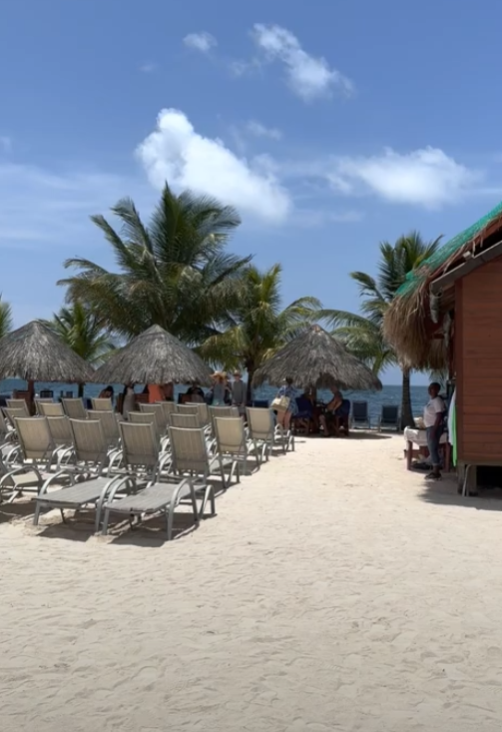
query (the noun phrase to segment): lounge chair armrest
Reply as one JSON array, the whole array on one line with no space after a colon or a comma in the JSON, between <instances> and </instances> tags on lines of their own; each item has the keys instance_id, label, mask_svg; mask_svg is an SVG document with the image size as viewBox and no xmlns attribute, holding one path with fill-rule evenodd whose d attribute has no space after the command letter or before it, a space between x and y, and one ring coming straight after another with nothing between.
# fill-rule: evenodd
<instances>
[{"instance_id":1,"label":"lounge chair armrest","mask_svg":"<svg viewBox=\"0 0 502 732\"><path fill-rule=\"evenodd\" d=\"M110 480L104 487L99 500L98 506L101 506L106 500L110 502L113 501L117 492L127 484L134 490L136 486L136 482L133 476L129 475L130 476L116 477Z\"/></svg>"},{"instance_id":2,"label":"lounge chair armrest","mask_svg":"<svg viewBox=\"0 0 502 732\"><path fill-rule=\"evenodd\" d=\"M68 477L70 480L70 484L74 485L75 481L73 473L63 469L50 476L43 484L41 490L40 488L39 496L45 495L48 489L55 480L64 477ZM42 480L42 476L40 474L40 480Z\"/></svg>"}]
</instances>

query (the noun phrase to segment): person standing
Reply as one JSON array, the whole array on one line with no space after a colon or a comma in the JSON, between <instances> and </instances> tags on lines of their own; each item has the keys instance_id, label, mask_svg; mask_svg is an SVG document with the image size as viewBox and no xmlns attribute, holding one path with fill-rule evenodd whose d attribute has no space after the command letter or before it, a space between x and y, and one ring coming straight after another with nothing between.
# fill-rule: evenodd
<instances>
[{"instance_id":1,"label":"person standing","mask_svg":"<svg viewBox=\"0 0 502 732\"><path fill-rule=\"evenodd\" d=\"M235 371L233 375L234 377L232 388L232 405L237 407L241 416L245 414L247 389L247 385L242 380L242 376L239 371Z\"/></svg>"},{"instance_id":2,"label":"person standing","mask_svg":"<svg viewBox=\"0 0 502 732\"><path fill-rule=\"evenodd\" d=\"M443 400L439 395L441 386L438 383L434 382L429 385L428 391L430 398L424 409L424 413L423 417L426 430L427 444L432 465L432 472L427 475L427 479L436 480L441 480L439 448L440 441L444 428L444 419L446 411L446 406Z\"/></svg>"}]
</instances>

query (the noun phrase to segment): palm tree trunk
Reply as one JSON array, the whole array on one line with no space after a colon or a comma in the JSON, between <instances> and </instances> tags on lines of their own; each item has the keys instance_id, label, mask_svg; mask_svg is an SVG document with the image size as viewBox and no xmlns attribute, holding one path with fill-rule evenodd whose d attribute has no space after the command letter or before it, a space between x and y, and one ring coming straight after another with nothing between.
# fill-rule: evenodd
<instances>
[{"instance_id":1,"label":"palm tree trunk","mask_svg":"<svg viewBox=\"0 0 502 732\"><path fill-rule=\"evenodd\" d=\"M410 384L410 369L408 368L402 367L402 390L401 413L401 429L408 427L415 427L412 408Z\"/></svg>"},{"instance_id":2,"label":"palm tree trunk","mask_svg":"<svg viewBox=\"0 0 502 732\"><path fill-rule=\"evenodd\" d=\"M255 369L252 365L247 367L248 376L246 396L246 403L251 406L252 402L252 395L253 391L252 386L252 380L254 375Z\"/></svg>"}]
</instances>

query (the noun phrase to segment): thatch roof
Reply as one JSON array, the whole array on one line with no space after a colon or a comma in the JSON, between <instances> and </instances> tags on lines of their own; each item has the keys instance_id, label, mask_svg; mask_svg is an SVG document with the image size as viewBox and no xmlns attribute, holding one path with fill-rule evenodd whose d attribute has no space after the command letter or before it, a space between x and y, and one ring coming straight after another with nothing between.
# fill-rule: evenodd
<instances>
[{"instance_id":1,"label":"thatch roof","mask_svg":"<svg viewBox=\"0 0 502 732\"><path fill-rule=\"evenodd\" d=\"M184 383L197 382L202 385L209 385L211 372L201 358L175 337L167 332L158 325L154 325L131 341L128 345L116 352L95 372L93 381L99 383L134 383L147 384Z\"/></svg>"},{"instance_id":2,"label":"thatch roof","mask_svg":"<svg viewBox=\"0 0 502 732\"><path fill-rule=\"evenodd\" d=\"M412 368L421 369L440 369L446 367L447 355L443 339L434 339L434 331L441 327L432 323L430 293L429 289L431 282L462 261L468 253L473 253L480 249L489 237L502 228L502 202L481 219L449 241L413 272L409 274L407 280L398 291L394 300L384 317L384 337L394 347L402 361Z\"/></svg>"},{"instance_id":3,"label":"thatch roof","mask_svg":"<svg viewBox=\"0 0 502 732\"><path fill-rule=\"evenodd\" d=\"M33 321L0 339L0 379L9 378L18 378L30 381L76 383L84 383L91 380L94 374L92 367L65 344L49 327L38 321Z\"/></svg>"},{"instance_id":4,"label":"thatch roof","mask_svg":"<svg viewBox=\"0 0 502 732\"><path fill-rule=\"evenodd\" d=\"M303 388L330 388L334 387L351 390L378 390L382 388L380 381L366 365L347 351L341 343L331 336L318 325L314 325L285 346L258 369L252 383L257 386L265 382L278 386L288 377L293 378L295 386Z\"/></svg>"}]
</instances>

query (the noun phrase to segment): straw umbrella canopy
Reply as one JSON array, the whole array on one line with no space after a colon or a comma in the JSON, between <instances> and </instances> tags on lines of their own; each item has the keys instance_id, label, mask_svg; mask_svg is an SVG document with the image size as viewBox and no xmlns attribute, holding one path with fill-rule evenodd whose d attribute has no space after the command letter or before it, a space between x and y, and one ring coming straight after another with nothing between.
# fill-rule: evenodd
<instances>
[{"instance_id":1,"label":"straw umbrella canopy","mask_svg":"<svg viewBox=\"0 0 502 732\"><path fill-rule=\"evenodd\" d=\"M211 371L201 358L174 336L170 334L158 325L154 325L132 340L123 348L115 352L94 374L93 381L97 383L134 383L147 384L184 383L196 382L202 385L209 385Z\"/></svg>"},{"instance_id":2,"label":"straw umbrella canopy","mask_svg":"<svg viewBox=\"0 0 502 732\"><path fill-rule=\"evenodd\" d=\"M0 340L0 379L9 378L19 378L25 380L32 386L35 381L44 382L84 383L91 380L94 372L91 366L70 348L48 327L39 321L32 321L24 326L9 333Z\"/></svg>"},{"instance_id":3,"label":"straw umbrella canopy","mask_svg":"<svg viewBox=\"0 0 502 732\"><path fill-rule=\"evenodd\" d=\"M337 388L351 390L380 390L382 386L378 378L364 363L348 352L342 344L316 324L287 344L257 370L252 383L257 386L267 382L273 385L279 385L288 377L293 378L296 386L303 388Z\"/></svg>"}]
</instances>

